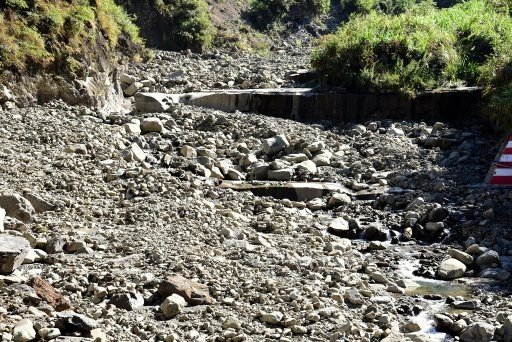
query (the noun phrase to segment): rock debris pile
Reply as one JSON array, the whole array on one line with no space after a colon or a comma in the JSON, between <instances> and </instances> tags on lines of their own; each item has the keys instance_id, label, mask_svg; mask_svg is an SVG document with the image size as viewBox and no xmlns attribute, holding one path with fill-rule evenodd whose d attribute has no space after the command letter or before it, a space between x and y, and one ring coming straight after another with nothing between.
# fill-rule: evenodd
<instances>
[{"instance_id":1,"label":"rock debris pile","mask_svg":"<svg viewBox=\"0 0 512 342\"><path fill-rule=\"evenodd\" d=\"M167 113L105 115L93 110L57 102L44 106L3 111L0 119L0 334L2 341L292 341L429 341L454 335L462 341L510 341L512 334L512 306L507 297L512 269L512 234L507 230L512 197L508 189L488 189L479 186L495 153L495 137L486 137L477 128L457 129L441 124L382 121L334 127L326 123L306 124L249 114L230 114L176 104ZM303 201L279 189L283 182L300 182L311 195ZM278 188L274 196L260 196L242 187L256 185ZM255 76L247 71L222 82L241 85ZM204 81L187 81L179 86L204 87L211 79L205 76ZM149 65L145 79L155 78L150 87L168 82L157 80ZM319 184L336 183L336 189L317 191ZM202 62L205 68L218 64L218 57ZM190 56L174 55L184 67ZM166 68L164 53L156 61ZM143 78L137 77L124 91L136 83ZM241 63L229 62L233 69ZM220 186L226 182L240 186ZM214 69L204 73L213 77Z\"/></svg>"}]
</instances>

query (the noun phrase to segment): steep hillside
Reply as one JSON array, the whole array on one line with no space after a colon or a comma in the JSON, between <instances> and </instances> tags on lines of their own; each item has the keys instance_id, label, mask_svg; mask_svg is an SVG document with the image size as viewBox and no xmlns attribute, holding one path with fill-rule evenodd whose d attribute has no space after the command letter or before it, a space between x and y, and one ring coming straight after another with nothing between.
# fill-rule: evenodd
<instances>
[{"instance_id":1,"label":"steep hillside","mask_svg":"<svg viewBox=\"0 0 512 342\"><path fill-rule=\"evenodd\" d=\"M44 102L53 98L62 98L73 104L95 104L104 100L111 88L106 86L107 79L111 78L118 61L124 58L138 58L142 50L142 41L139 36L137 27L133 24L125 11L111 0L96 0L92 1L80 0L1 0L0 5L0 79L15 94L8 99L20 105L35 101Z\"/></svg>"}]
</instances>

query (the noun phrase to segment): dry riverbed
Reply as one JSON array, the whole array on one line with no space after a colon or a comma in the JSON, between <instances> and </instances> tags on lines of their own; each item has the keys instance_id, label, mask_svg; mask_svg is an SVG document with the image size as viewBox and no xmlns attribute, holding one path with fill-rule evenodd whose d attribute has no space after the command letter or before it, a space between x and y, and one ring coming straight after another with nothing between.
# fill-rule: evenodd
<instances>
[{"instance_id":1,"label":"dry riverbed","mask_svg":"<svg viewBox=\"0 0 512 342\"><path fill-rule=\"evenodd\" d=\"M432 341L458 338L462 341L510 340L512 335L512 305L508 299L512 264L512 237L508 228L511 194L507 188L488 189L481 185L499 142L476 127L455 128L445 124L382 121L333 127L326 123L305 124L250 114L230 113L179 105L168 112L139 115L131 113L103 114L57 102L44 106L2 111L0 117L0 206L6 213L0 238L0 335L3 341L204 341L294 341ZM271 189L264 193L237 190L226 181L236 182L246 188L256 184ZM300 182L307 190L284 191L282 182ZM338 186L323 192L314 187L323 182Z\"/></svg>"}]
</instances>

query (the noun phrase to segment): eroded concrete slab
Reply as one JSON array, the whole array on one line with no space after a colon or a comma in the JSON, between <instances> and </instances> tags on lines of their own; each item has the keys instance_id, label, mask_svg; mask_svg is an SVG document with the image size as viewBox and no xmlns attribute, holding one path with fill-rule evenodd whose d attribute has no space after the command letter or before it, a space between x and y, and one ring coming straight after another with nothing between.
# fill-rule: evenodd
<instances>
[{"instance_id":1,"label":"eroded concrete slab","mask_svg":"<svg viewBox=\"0 0 512 342\"><path fill-rule=\"evenodd\" d=\"M231 112L237 111L258 113L260 114L305 122L320 121L325 120L337 124L349 122L363 122L369 120L391 119L406 120L418 120L430 122L442 121L456 124L483 123L484 117L481 112L481 89L475 87L454 88L422 92L414 95L395 93L364 93L334 92L321 92L313 88L254 89L242 90L220 90L179 94L141 93L135 95L136 110L140 112L152 112L165 111L174 103L181 103Z\"/></svg>"}]
</instances>

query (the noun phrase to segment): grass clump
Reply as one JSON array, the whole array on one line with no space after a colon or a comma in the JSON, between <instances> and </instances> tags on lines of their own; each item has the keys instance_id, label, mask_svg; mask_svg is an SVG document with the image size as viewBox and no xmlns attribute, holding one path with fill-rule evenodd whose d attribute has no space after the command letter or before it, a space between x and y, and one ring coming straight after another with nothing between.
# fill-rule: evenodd
<instances>
[{"instance_id":1,"label":"grass clump","mask_svg":"<svg viewBox=\"0 0 512 342\"><path fill-rule=\"evenodd\" d=\"M317 45L312 57L312 63L321 73L326 75L326 81L333 84L339 84L351 88L385 91L393 90L412 91L427 89L455 83L470 85L485 85L493 82L489 71L499 58L512 54L512 19L484 0L472 0L446 9L424 8L395 15L372 12L367 15L356 15L335 34L324 37Z\"/></svg>"},{"instance_id":2,"label":"grass clump","mask_svg":"<svg viewBox=\"0 0 512 342\"><path fill-rule=\"evenodd\" d=\"M123 34L127 35L131 41L137 44L142 44L143 42L139 35L139 30L127 13L122 7L115 4L114 0L96 0L96 11L99 23L101 27L106 33L111 45L115 47L120 35Z\"/></svg>"},{"instance_id":3,"label":"grass clump","mask_svg":"<svg viewBox=\"0 0 512 342\"><path fill-rule=\"evenodd\" d=\"M455 36L439 28L430 15L407 15L389 16L373 12L366 16L359 15L354 17L335 34L324 37L314 51L311 64L324 75L326 83L341 85L353 89L379 91L413 90L431 88L440 84L454 81L459 61L459 56L455 48Z\"/></svg>"}]
</instances>

